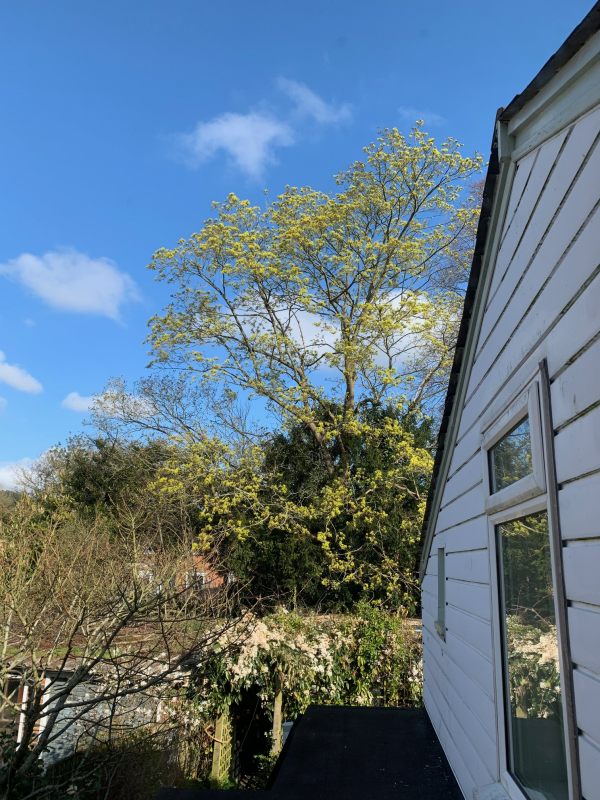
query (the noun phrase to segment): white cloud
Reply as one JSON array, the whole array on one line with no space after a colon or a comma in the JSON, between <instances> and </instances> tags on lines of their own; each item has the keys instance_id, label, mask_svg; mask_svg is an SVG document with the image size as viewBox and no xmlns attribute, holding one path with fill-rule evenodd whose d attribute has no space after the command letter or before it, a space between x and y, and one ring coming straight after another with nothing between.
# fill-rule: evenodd
<instances>
[{"instance_id":1,"label":"white cloud","mask_svg":"<svg viewBox=\"0 0 600 800\"><path fill-rule=\"evenodd\" d=\"M61 404L63 408L78 412L87 412L96 398L93 396L83 396L75 391L69 393L63 400Z\"/></svg>"},{"instance_id":2,"label":"white cloud","mask_svg":"<svg viewBox=\"0 0 600 800\"><path fill-rule=\"evenodd\" d=\"M5 263L0 265L0 273L15 279L52 307L72 312L98 314L117 320L121 305L129 301L139 300L139 296L134 281L107 258L94 259L72 248L67 248L48 252L40 256L25 253Z\"/></svg>"},{"instance_id":3,"label":"white cloud","mask_svg":"<svg viewBox=\"0 0 600 800\"><path fill-rule=\"evenodd\" d=\"M7 406L8 402L5 397L0 396L0 412L2 412Z\"/></svg>"},{"instance_id":4,"label":"white cloud","mask_svg":"<svg viewBox=\"0 0 600 800\"><path fill-rule=\"evenodd\" d=\"M258 180L262 178L267 166L275 162L277 149L294 145L302 136L302 124L309 120L321 125L335 124L348 120L352 114L349 104L335 105L326 101L303 83L280 77L276 82L279 89L293 105L293 110L275 112L262 109L250 111L246 113L226 112L206 121L199 121L191 133L177 134L173 137L177 156L189 167L196 168L223 152L235 166L251 178Z\"/></svg>"},{"instance_id":5,"label":"white cloud","mask_svg":"<svg viewBox=\"0 0 600 800\"><path fill-rule=\"evenodd\" d=\"M446 118L435 112L408 106L402 106L397 109L399 114L402 119L411 123L414 123L418 120L423 120L424 123L433 126L441 125L446 122Z\"/></svg>"},{"instance_id":6,"label":"white cloud","mask_svg":"<svg viewBox=\"0 0 600 800\"><path fill-rule=\"evenodd\" d=\"M222 151L232 160L234 164L251 178L260 179L267 165L275 161L275 149L293 144L295 135L288 124L272 115L261 112L251 112L244 114L227 112L206 122L199 122L192 133L178 135L176 139L182 154L189 166L196 167Z\"/></svg>"},{"instance_id":7,"label":"white cloud","mask_svg":"<svg viewBox=\"0 0 600 800\"><path fill-rule=\"evenodd\" d=\"M0 350L0 381L19 391L35 394L42 392L43 390L42 384L24 369L17 365L9 364L6 360L5 354Z\"/></svg>"},{"instance_id":8,"label":"white cloud","mask_svg":"<svg viewBox=\"0 0 600 800\"><path fill-rule=\"evenodd\" d=\"M24 471L28 470L35 463L33 458L23 458L13 462L0 462L0 489L11 490L16 490L22 487L22 479Z\"/></svg>"},{"instance_id":9,"label":"white cloud","mask_svg":"<svg viewBox=\"0 0 600 800\"><path fill-rule=\"evenodd\" d=\"M312 119L320 124L334 124L346 121L351 117L351 109L348 104L336 105L327 102L303 83L284 78L279 78L277 84L280 90L294 103L297 113L301 116Z\"/></svg>"}]
</instances>

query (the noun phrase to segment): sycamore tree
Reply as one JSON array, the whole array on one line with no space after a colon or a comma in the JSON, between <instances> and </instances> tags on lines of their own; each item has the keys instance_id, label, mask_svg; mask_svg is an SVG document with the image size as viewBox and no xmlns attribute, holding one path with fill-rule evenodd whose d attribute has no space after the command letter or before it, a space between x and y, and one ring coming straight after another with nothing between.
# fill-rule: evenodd
<instances>
[{"instance_id":1,"label":"sycamore tree","mask_svg":"<svg viewBox=\"0 0 600 800\"><path fill-rule=\"evenodd\" d=\"M452 357L477 211L465 188L482 166L480 156L467 157L453 138L437 145L418 124L407 138L392 128L365 149L365 156L336 177L337 190L330 194L310 188L289 187L263 209L231 194L195 235L155 254L151 268L174 288L170 305L151 320L150 340L157 365L186 371L202 385L215 384L256 402L262 417L274 430L301 426L313 439L328 480L310 497L293 497L275 471L266 490L270 502L260 505L261 491L268 482L264 470L246 471L259 486L241 482L226 491L226 508L239 507L251 496L257 516L248 513L236 523L243 535L248 535L248 519L317 537L330 561L332 580L372 587L398 586L399 543L389 552L385 544L398 522L390 511L391 500L379 505L377 499L391 492L400 504L408 494L415 501L400 528L413 550L424 503L424 479L431 467L430 455L401 420L434 413L444 390ZM382 436L392 452L382 469L363 470L355 458L357 440L367 449L380 447ZM361 543L348 534L359 522L362 539L370 535L380 556L367 570L361 562ZM214 446L196 442L195 473L204 476L214 468ZM410 568L402 566L400 583L410 585ZM368 409L391 410L390 414L369 415ZM200 465L198 451L209 456ZM170 475L181 475L181 464ZM186 480L195 472L187 467Z\"/></svg>"}]
</instances>

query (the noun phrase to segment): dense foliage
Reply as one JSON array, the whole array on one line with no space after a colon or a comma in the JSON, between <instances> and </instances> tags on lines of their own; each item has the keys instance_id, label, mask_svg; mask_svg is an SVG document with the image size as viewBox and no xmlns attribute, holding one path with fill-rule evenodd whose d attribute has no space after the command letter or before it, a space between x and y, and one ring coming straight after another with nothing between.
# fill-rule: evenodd
<instances>
[{"instance_id":1,"label":"dense foliage","mask_svg":"<svg viewBox=\"0 0 600 800\"><path fill-rule=\"evenodd\" d=\"M336 181L336 194L291 186L263 209L231 194L195 235L155 254L151 267L173 288L171 305L151 320L150 342L157 370L132 391L115 379L95 405L96 434L51 450L29 476L25 494L0 495L0 581L2 642L0 710L15 719L22 708L6 688L16 678L30 690L22 747L3 747L0 790L7 797L135 797L123 765L143 764L148 795L161 783L205 780L216 715L255 696L268 724L277 695L286 718L295 719L310 702L388 705L416 704L420 699L420 651L415 629L406 619L417 607L416 557L430 474L436 414L452 358L477 212L472 196L462 199L463 187L480 168L481 158L464 156L454 139L437 146L418 123L409 137L388 129ZM42 771L39 759L60 736L63 710L85 708L94 736L80 735L78 749L63 769ZM155 721L132 732L116 722L124 698L146 692ZM73 691L91 682L98 688L81 706ZM218 577L213 587L199 583L197 569Z\"/></svg>"},{"instance_id":2,"label":"dense foliage","mask_svg":"<svg viewBox=\"0 0 600 800\"><path fill-rule=\"evenodd\" d=\"M288 552L266 584L249 576L257 593L304 592L313 604L323 595L317 586L319 557L327 564L319 583L344 608L363 598L414 608L414 560L431 462L423 416L432 416L445 386L452 355L477 210L469 199L460 202L465 183L479 170L482 159L466 157L452 138L438 146L417 124L408 138L392 128L364 149L365 156L336 177L337 193L328 194L306 187L290 187L263 209L231 194L196 234L156 253L151 266L172 288L172 303L151 321L150 339L157 365L177 370L203 387L219 386L224 396L255 402L268 441L242 436L226 447L221 436L202 440L181 429L181 442L192 442L186 455L172 463L163 480L166 492L197 490L210 500L201 526L205 545L214 530L230 541L237 568L247 575L254 542L258 564ZM299 588L290 576L302 568L306 583Z\"/></svg>"},{"instance_id":3,"label":"dense foliage","mask_svg":"<svg viewBox=\"0 0 600 800\"><path fill-rule=\"evenodd\" d=\"M243 637L234 629L228 631L223 640L228 646L222 651L217 647L209 660L202 665L198 695L194 701L199 712L209 718L238 701L245 690L256 686L266 713L271 714L275 695L281 686L283 690L285 718L293 720L311 703L361 705L414 705L420 703L420 648L418 632L408 620L361 603L355 615L302 615L281 610L247 623Z\"/></svg>"}]
</instances>

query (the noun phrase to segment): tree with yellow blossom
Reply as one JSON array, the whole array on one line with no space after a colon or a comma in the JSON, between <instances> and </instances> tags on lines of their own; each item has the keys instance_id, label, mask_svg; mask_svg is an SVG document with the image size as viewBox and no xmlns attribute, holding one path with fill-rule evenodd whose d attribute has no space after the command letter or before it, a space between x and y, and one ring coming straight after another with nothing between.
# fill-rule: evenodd
<instances>
[{"instance_id":1,"label":"tree with yellow blossom","mask_svg":"<svg viewBox=\"0 0 600 800\"><path fill-rule=\"evenodd\" d=\"M276 468L264 470L264 454L245 450L237 479L229 482L213 473L234 456L215 455L215 442L195 442L189 465L176 464L163 480L166 488L210 480L221 502L211 501L205 526L207 533L216 525L230 524L238 537L257 536L264 527L316 538L328 560L332 585L349 582L373 594L404 598L411 588L412 562L400 556L403 545L414 555L431 459L428 449L416 443L413 430L402 421L434 413L445 388L452 356L478 210L465 190L482 165L480 156L467 157L453 138L437 145L418 122L409 136L388 128L364 150L364 157L336 176L336 192L327 193L306 187L289 187L263 209L231 193L197 234L155 254L150 268L173 288L170 305L151 320L150 340L157 365L183 370L202 385L218 384L251 401L255 398L272 429L291 430L299 426L311 436L325 477L311 495L293 496ZM360 451L384 446L388 452L380 467L361 467ZM402 505L408 495L412 498L409 516L399 521L391 506ZM366 548L370 561L361 560Z\"/></svg>"}]
</instances>

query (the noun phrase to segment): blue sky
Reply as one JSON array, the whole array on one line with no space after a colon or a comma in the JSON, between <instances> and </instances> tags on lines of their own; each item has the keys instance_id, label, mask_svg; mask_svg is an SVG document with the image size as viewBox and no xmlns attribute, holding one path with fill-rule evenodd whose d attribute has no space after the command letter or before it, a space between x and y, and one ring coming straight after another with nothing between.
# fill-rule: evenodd
<instances>
[{"instance_id":1,"label":"blue sky","mask_svg":"<svg viewBox=\"0 0 600 800\"><path fill-rule=\"evenodd\" d=\"M495 111L522 89L590 8L592 0L506 0L500 5L471 0L415 2L408 0L307 0L303 2L166 0L87 0L21 0L0 4L0 472L0 485L10 485L15 468L82 428L88 398L101 391L111 376L122 376L131 381L143 375L147 364L146 321L168 300L166 287L156 284L146 266L154 250L198 230L210 212L210 203L232 191L258 202L265 186L273 196L287 184L332 188L331 176L356 158L381 126L407 128L420 116L435 138L450 135L487 157Z\"/></svg>"}]
</instances>

